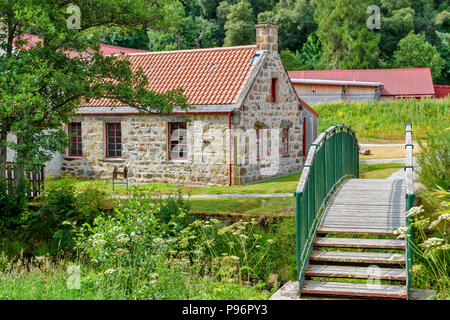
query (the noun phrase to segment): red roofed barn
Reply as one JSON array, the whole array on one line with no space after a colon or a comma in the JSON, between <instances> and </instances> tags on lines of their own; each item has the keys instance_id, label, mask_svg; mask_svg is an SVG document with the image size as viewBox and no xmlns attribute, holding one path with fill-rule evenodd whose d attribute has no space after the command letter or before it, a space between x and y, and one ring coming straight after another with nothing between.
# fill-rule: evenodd
<instances>
[{"instance_id":1,"label":"red roofed barn","mask_svg":"<svg viewBox=\"0 0 450 320\"><path fill-rule=\"evenodd\" d=\"M123 168L127 167L131 181L222 185L246 183L273 176L299 171L303 164L307 143L315 138L316 133L310 128L304 131L305 117L311 118L317 129L317 114L304 102L298 99L288 75L281 62L278 51L277 27L271 24L261 24L256 26L257 34L257 45L233 47L161 52L129 53L133 69L141 68L148 75L150 89L160 92L182 87L193 108L186 112L177 108L169 115L141 114L131 107L107 99L93 100L79 108L66 128L72 137L70 146L63 158L62 171L81 177L103 179L111 179L113 167Z\"/></svg>"},{"instance_id":2,"label":"red roofed barn","mask_svg":"<svg viewBox=\"0 0 450 320\"><path fill-rule=\"evenodd\" d=\"M39 36L31 34L25 34L19 38L21 39L15 38L13 42L15 46L22 50L26 50L43 41ZM103 44L99 44L101 53L104 55L108 55L124 53L127 54L134 53L138 53L151 52L144 50L129 48L121 47L110 45ZM26 41L26 43L20 46L17 45L17 40ZM76 55L75 53L71 53L70 56Z\"/></svg>"},{"instance_id":3,"label":"red roofed barn","mask_svg":"<svg viewBox=\"0 0 450 320\"><path fill-rule=\"evenodd\" d=\"M429 68L407 68L405 69L383 69L349 70L318 70L296 71L289 71L289 75L299 96L308 103L312 104L316 103L341 100L346 101L358 101L411 98L435 97L435 93L431 73Z\"/></svg>"}]
</instances>

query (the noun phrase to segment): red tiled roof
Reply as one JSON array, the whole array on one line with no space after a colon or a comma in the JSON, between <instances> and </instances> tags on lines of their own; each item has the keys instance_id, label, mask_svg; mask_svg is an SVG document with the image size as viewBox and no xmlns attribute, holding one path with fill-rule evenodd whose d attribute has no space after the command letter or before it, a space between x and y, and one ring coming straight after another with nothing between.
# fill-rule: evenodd
<instances>
[{"instance_id":1,"label":"red tiled roof","mask_svg":"<svg viewBox=\"0 0 450 320\"><path fill-rule=\"evenodd\" d=\"M190 105L208 105L231 104L235 102L252 68L251 60L256 52L256 46L250 46L231 47L158 52L152 52L141 54L130 54L129 58L132 65L132 70L137 70L140 66L148 77L149 83L148 89L161 93L182 87ZM118 102L112 102L107 99L92 100L82 106L119 106L124 104Z\"/></svg>"},{"instance_id":2,"label":"red tiled roof","mask_svg":"<svg viewBox=\"0 0 450 320\"><path fill-rule=\"evenodd\" d=\"M449 96L450 96L450 86L448 85L434 85L434 87L436 98L443 98Z\"/></svg>"},{"instance_id":3,"label":"red tiled roof","mask_svg":"<svg viewBox=\"0 0 450 320\"><path fill-rule=\"evenodd\" d=\"M381 96L411 97L434 96L435 92L433 86L432 76L429 68L410 68L408 69L373 69L351 70L315 70L293 71L288 71L289 75L291 79L316 79L333 80L383 82L384 88L381 92Z\"/></svg>"},{"instance_id":4,"label":"red tiled roof","mask_svg":"<svg viewBox=\"0 0 450 320\"><path fill-rule=\"evenodd\" d=\"M126 54L135 53L140 53L151 52L151 51L129 48L121 47L110 45L104 44L100 44L100 51L105 55L107 55L118 54L122 52ZM28 42L20 48L26 50L32 47L42 40L39 36L31 34L25 34L19 39L22 40L28 40ZM13 42L15 44L18 39L16 37Z\"/></svg>"}]
</instances>

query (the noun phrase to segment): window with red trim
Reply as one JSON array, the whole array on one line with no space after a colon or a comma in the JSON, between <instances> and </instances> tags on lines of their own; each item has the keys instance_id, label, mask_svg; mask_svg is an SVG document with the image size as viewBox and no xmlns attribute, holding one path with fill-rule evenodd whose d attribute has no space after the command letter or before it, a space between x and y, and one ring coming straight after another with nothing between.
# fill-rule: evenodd
<instances>
[{"instance_id":1,"label":"window with red trim","mask_svg":"<svg viewBox=\"0 0 450 320\"><path fill-rule=\"evenodd\" d=\"M122 153L121 130L121 123L107 123L106 126L106 157L109 158L120 158L122 157Z\"/></svg>"},{"instance_id":2,"label":"window with red trim","mask_svg":"<svg viewBox=\"0 0 450 320\"><path fill-rule=\"evenodd\" d=\"M257 156L256 154L257 159L260 159L262 157L263 153L263 135L261 131L262 130L257 129L256 132L256 142Z\"/></svg>"},{"instance_id":3,"label":"window with red trim","mask_svg":"<svg viewBox=\"0 0 450 320\"><path fill-rule=\"evenodd\" d=\"M81 123L70 123L68 128L69 138L69 156L81 157L82 155L82 140Z\"/></svg>"},{"instance_id":4,"label":"window with red trim","mask_svg":"<svg viewBox=\"0 0 450 320\"><path fill-rule=\"evenodd\" d=\"M277 101L277 80L276 78L272 78L271 89L271 102L274 103Z\"/></svg>"},{"instance_id":5,"label":"window with red trim","mask_svg":"<svg viewBox=\"0 0 450 320\"><path fill-rule=\"evenodd\" d=\"M289 130L288 128L284 128L282 129L281 146L281 154L285 155L289 153Z\"/></svg>"},{"instance_id":6,"label":"window with red trim","mask_svg":"<svg viewBox=\"0 0 450 320\"><path fill-rule=\"evenodd\" d=\"M168 123L168 134L169 156L169 160L187 160L187 127L186 122L178 122L174 123Z\"/></svg>"}]
</instances>

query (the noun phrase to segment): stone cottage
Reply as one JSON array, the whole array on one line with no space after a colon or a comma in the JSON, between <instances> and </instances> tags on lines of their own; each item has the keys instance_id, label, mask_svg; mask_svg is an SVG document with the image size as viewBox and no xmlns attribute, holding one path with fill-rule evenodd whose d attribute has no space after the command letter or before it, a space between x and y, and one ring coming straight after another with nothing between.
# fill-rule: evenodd
<instances>
[{"instance_id":1,"label":"stone cottage","mask_svg":"<svg viewBox=\"0 0 450 320\"><path fill-rule=\"evenodd\" d=\"M141 67L149 78L149 88L158 92L182 87L192 107L186 112L176 108L172 113L166 115L144 114L131 107L105 99L96 100L81 106L66 127L72 143L63 157L62 171L82 178L111 179L113 168L123 169L128 166L129 180L136 182L149 182L212 185L239 185L271 177L298 171L302 168L305 154L304 141L312 141L317 134L311 130L303 131L304 117L318 116L309 106L298 98L278 53L278 35L277 26L267 23L256 25L256 45L245 46L163 52L133 53L129 54L133 69Z\"/></svg>"}]
</instances>

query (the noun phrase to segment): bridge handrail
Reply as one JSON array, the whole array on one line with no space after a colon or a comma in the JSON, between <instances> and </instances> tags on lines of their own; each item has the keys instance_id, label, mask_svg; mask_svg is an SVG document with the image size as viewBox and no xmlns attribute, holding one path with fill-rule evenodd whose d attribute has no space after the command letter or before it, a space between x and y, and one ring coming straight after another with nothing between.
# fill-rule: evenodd
<instances>
[{"instance_id":1,"label":"bridge handrail","mask_svg":"<svg viewBox=\"0 0 450 320\"><path fill-rule=\"evenodd\" d=\"M300 289L303 283L305 271L308 263L308 258L320 219L325 208L339 184L347 177L359 177L359 147L355 132L350 127L343 124L333 126L322 132L311 145L304 166L295 194L296 200L297 254L298 278Z\"/></svg>"},{"instance_id":2,"label":"bridge handrail","mask_svg":"<svg viewBox=\"0 0 450 320\"><path fill-rule=\"evenodd\" d=\"M407 122L405 132L405 140L406 158L404 170L405 170L405 178L406 200L406 213L413 207L415 198L414 187L414 173L413 150L414 146L412 140L412 124ZM413 241L413 228L411 224L411 217L406 216L406 225L408 228L408 234L406 238L406 265L407 277L406 281L407 291L407 298L409 299L410 295L411 279L411 270L413 262L413 254L411 246L411 241Z\"/></svg>"}]
</instances>

